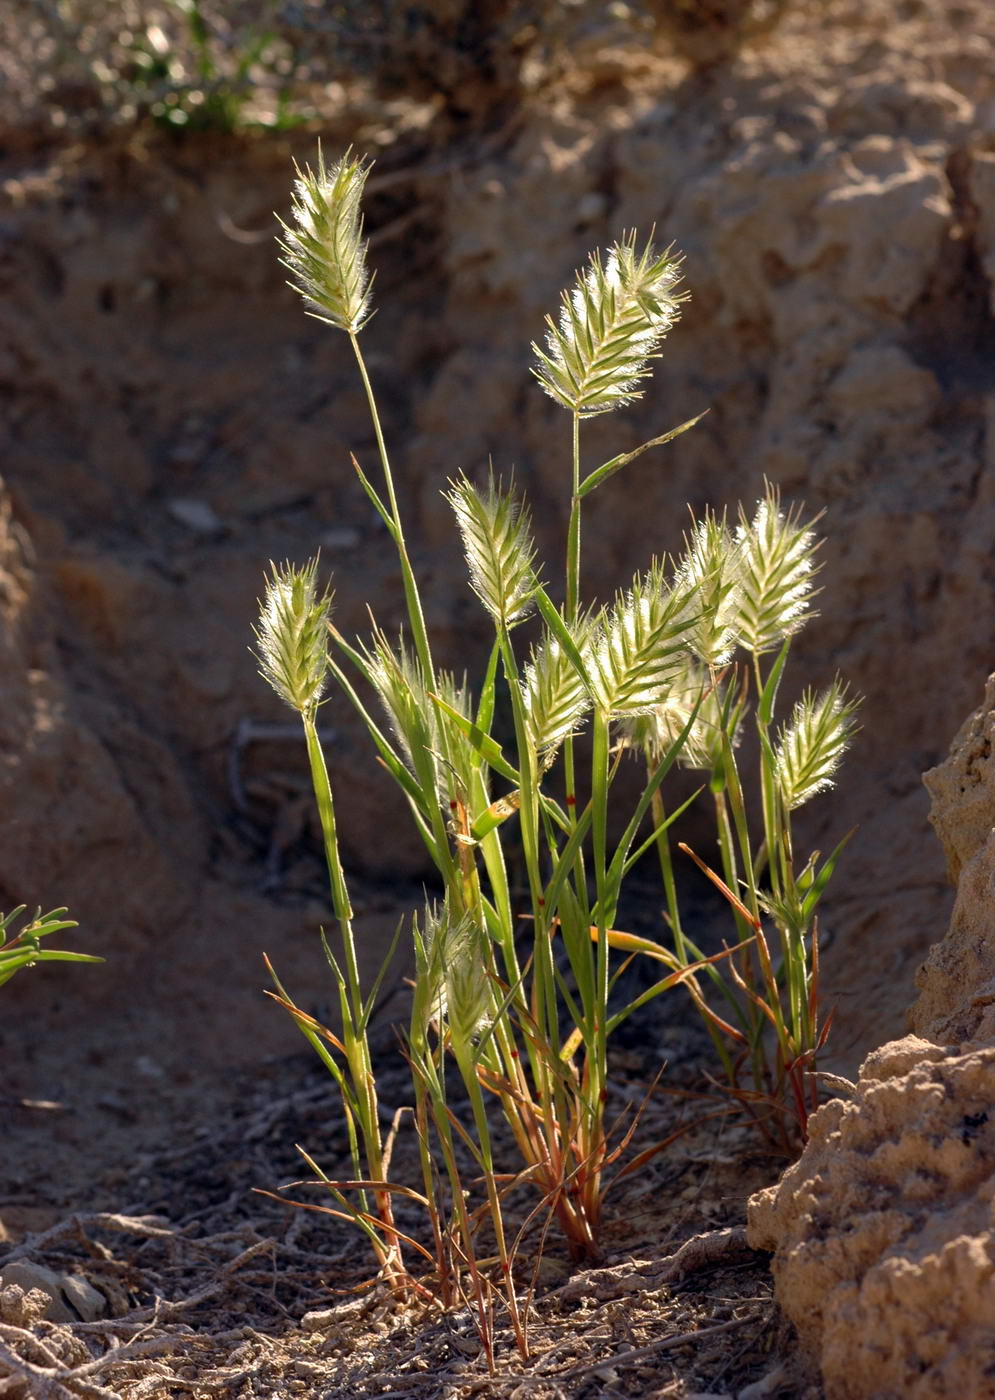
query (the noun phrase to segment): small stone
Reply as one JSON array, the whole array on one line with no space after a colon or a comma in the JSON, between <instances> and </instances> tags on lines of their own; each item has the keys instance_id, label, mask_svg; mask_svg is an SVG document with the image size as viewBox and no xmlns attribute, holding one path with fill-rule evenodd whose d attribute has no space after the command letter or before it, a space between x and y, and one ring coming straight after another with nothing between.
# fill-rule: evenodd
<instances>
[{"instance_id":1,"label":"small stone","mask_svg":"<svg viewBox=\"0 0 995 1400\"><path fill-rule=\"evenodd\" d=\"M81 1276L67 1275L62 1278L62 1293L83 1322L90 1322L106 1315L108 1308L107 1300L101 1292Z\"/></svg>"},{"instance_id":2,"label":"small stone","mask_svg":"<svg viewBox=\"0 0 995 1400\"><path fill-rule=\"evenodd\" d=\"M738 1393L737 1400L767 1400L771 1397L780 1394L791 1378L787 1368L783 1363L778 1365L758 1380L747 1386Z\"/></svg>"},{"instance_id":3,"label":"small stone","mask_svg":"<svg viewBox=\"0 0 995 1400\"><path fill-rule=\"evenodd\" d=\"M26 1291L15 1283L0 1289L0 1319L12 1326L25 1328L29 1328L44 1317L47 1309L51 1303L50 1295L42 1289L36 1288Z\"/></svg>"},{"instance_id":4,"label":"small stone","mask_svg":"<svg viewBox=\"0 0 995 1400\"><path fill-rule=\"evenodd\" d=\"M226 527L212 507L206 502L191 498L174 498L167 503L167 510L174 519L194 533L205 536L215 536L224 533Z\"/></svg>"},{"instance_id":5,"label":"small stone","mask_svg":"<svg viewBox=\"0 0 995 1400\"><path fill-rule=\"evenodd\" d=\"M92 1321L106 1313L107 1303L102 1294L85 1280L77 1276L67 1276L27 1260L15 1260L0 1270L0 1311L5 1317L17 1313L34 1320L43 1319L54 1322Z\"/></svg>"},{"instance_id":6,"label":"small stone","mask_svg":"<svg viewBox=\"0 0 995 1400\"><path fill-rule=\"evenodd\" d=\"M307 1332L317 1332L333 1328L339 1318L335 1309L313 1310L304 1314L301 1320L301 1328Z\"/></svg>"},{"instance_id":7,"label":"small stone","mask_svg":"<svg viewBox=\"0 0 995 1400\"><path fill-rule=\"evenodd\" d=\"M5 1309L10 1306L24 1310L27 1305L36 1318L59 1322L78 1320L62 1298L61 1277L56 1272L26 1260L16 1260L0 1271L0 1295ZM32 1293L44 1294L44 1300L29 1300Z\"/></svg>"}]
</instances>

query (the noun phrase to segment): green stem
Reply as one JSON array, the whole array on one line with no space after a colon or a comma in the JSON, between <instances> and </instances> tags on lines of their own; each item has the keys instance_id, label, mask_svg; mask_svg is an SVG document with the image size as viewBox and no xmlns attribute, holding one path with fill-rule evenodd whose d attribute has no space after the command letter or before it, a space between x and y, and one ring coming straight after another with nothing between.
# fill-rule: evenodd
<instances>
[{"instance_id":1,"label":"green stem","mask_svg":"<svg viewBox=\"0 0 995 1400\"><path fill-rule=\"evenodd\" d=\"M493 1333L487 1303L487 1284L479 1272L474 1242L474 1232L467 1205L467 1195L463 1188L455 1155L453 1137L444 1098L433 1092L433 1117L449 1181L453 1208L462 1238L462 1250L471 1280L471 1289L477 1312L478 1335L485 1352L489 1370L493 1373Z\"/></svg>"},{"instance_id":2,"label":"green stem","mask_svg":"<svg viewBox=\"0 0 995 1400\"><path fill-rule=\"evenodd\" d=\"M343 1039L349 1071L355 1091L355 1106L363 1138L369 1175L372 1180L383 1180L384 1162L376 1087L366 1030L362 991L352 929L353 912L339 852L333 794L313 712L302 716L313 786L318 807L333 904L342 937L347 995L342 993ZM390 1277L396 1279L403 1271L400 1247L389 1228L387 1234L389 1252L385 1266ZM389 1191L376 1192L380 1218L389 1226L393 1226L393 1210Z\"/></svg>"},{"instance_id":3,"label":"green stem","mask_svg":"<svg viewBox=\"0 0 995 1400\"><path fill-rule=\"evenodd\" d=\"M724 879L729 889L736 893L739 882L734 840L730 821L725 786L721 790L713 792L716 815L717 832ZM740 941L749 936L750 930L739 914L733 911Z\"/></svg>"},{"instance_id":4,"label":"green stem","mask_svg":"<svg viewBox=\"0 0 995 1400\"><path fill-rule=\"evenodd\" d=\"M480 1147L488 1203L512 1325L521 1354L526 1360L529 1353L525 1334L522 1324L506 1241L501 1203L494 1170L493 1153L486 1111L469 1043L451 1027L452 1045L460 1072L469 1095Z\"/></svg>"},{"instance_id":5,"label":"green stem","mask_svg":"<svg viewBox=\"0 0 995 1400\"><path fill-rule=\"evenodd\" d=\"M374 394L356 332L349 333L368 403L383 471L400 563L409 620L416 650L424 675L426 685L433 684L434 672L429 642L418 589L408 554L388 455Z\"/></svg>"},{"instance_id":6,"label":"green stem","mask_svg":"<svg viewBox=\"0 0 995 1400\"><path fill-rule=\"evenodd\" d=\"M499 634L502 660L511 700L519 765L521 799L519 813L521 836L531 898L534 934L534 957L535 1011L544 1034L556 1055L560 1052L559 1018L551 943L550 911L546 909L539 854L538 776L536 755L530 739L519 685L516 661L507 629L502 628ZM555 1101L557 1110L553 1115L558 1123L566 1123L566 1112L557 1080L543 1063L543 1056L526 1036L530 1064L538 1087L544 1115L549 1120Z\"/></svg>"},{"instance_id":7,"label":"green stem","mask_svg":"<svg viewBox=\"0 0 995 1400\"><path fill-rule=\"evenodd\" d=\"M667 817L659 787L653 794L651 805L653 825L658 831L656 845L676 953L682 964L688 962L679 911L668 830L660 830ZM652 768L647 755L647 779L652 777Z\"/></svg>"},{"instance_id":8,"label":"green stem","mask_svg":"<svg viewBox=\"0 0 995 1400\"><path fill-rule=\"evenodd\" d=\"M572 491L567 543L566 588L566 619L568 626L575 622L578 614L580 590L579 585L581 534L580 457L580 415L575 409L572 419Z\"/></svg>"},{"instance_id":9,"label":"green stem","mask_svg":"<svg viewBox=\"0 0 995 1400\"><path fill-rule=\"evenodd\" d=\"M745 882L746 905L754 919L759 917L756 877L742 787L731 742L728 735L723 734L723 758L728 798L743 867Z\"/></svg>"},{"instance_id":10,"label":"green stem","mask_svg":"<svg viewBox=\"0 0 995 1400\"><path fill-rule=\"evenodd\" d=\"M769 738L769 727L760 712L759 699L764 694L764 687L759 656L754 654L753 658L758 700L756 720L761 739L760 770L765 844L771 890L777 898L781 892L781 855L779 838L778 799L775 778L768 758Z\"/></svg>"},{"instance_id":11,"label":"green stem","mask_svg":"<svg viewBox=\"0 0 995 1400\"><path fill-rule=\"evenodd\" d=\"M581 499L579 494L580 482L580 415L575 409L572 418L572 490L567 542L565 612L566 627L573 628L579 612L580 587L579 583L580 555ZM568 818L572 827L576 819L577 801L574 744L573 737L568 735L563 748ZM581 879L583 867L579 857L575 877Z\"/></svg>"},{"instance_id":12,"label":"green stem","mask_svg":"<svg viewBox=\"0 0 995 1400\"><path fill-rule=\"evenodd\" d=\"M586 1126L588 1150L592 1163L586 1185L588 1215L592 1222L596 1221L600 1206L600 1156L603 1143L604 1102L607 1078L607 1036L609 975L607 925L608 884L607 875L607 804L609 781L609 716L604 712L595 708L592 727L592 848L598 908L596 961L593 995L586 1011L588 1019L584 1092L589 1120Z\"/></svg>"},{"instance_id":13,"label":"green stem","mask_svg":"<svg viewBox=\"0 0 995 1400\"><path fill-rule=\"evenodd\" d=\"M313 787L318 807L333 905L341 932L351 999L356 1020L360 1018L362 1010L362 1000L359 975L352 930L353 913L339 851L335 813L331 785L313 714L302 714Z\"/></svg>"},{"instance_id":14,"label":"green stem","mask_svg":"<svg viewBox=\"0 0 995 1400\"><path fill-rule=\"evenodd\" d=\"M415 1092L415 1123L423 1185L432 1230L441 1299L444 1308L448 1309L456 1300L449 1267L450 1262L445 1244L437 1196L434 1164L429 1140L428 1109L429 1096L425 1078L421 1069L412 1062L412 1076Z\"/></svg>"}]
</instances>

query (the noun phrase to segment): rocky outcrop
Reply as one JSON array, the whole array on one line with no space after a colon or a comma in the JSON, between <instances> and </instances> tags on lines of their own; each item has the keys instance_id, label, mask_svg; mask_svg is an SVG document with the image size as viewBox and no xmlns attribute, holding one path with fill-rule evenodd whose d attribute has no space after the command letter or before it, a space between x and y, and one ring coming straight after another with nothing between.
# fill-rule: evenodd
<instances>
[{"instance_id":1,"label":"rocky outcrop","mask_svg":"<svg viewBox=\"0 0 995 1400\"><path fill-rule=\"evenodd\" d=\"M943 844L950 876L957 884L957 896L950 926L946 936L932 948L916 979L921 994L909 1013L913 1028L927 1039L948 1045L971 1039L995 1045L995 747L995 675L988 680L984 702L959 731L946 762L923 775L933 800L931 819Z\"/></svg>"},{"instance_id":2,"label":"rocky outcrop","mask_svg":"<svg viewBox=\"0 0 995 1400\"><path fill-rule=\"evenodd\" d=\"M977 1400L995 1396L995 1376L991 1368L995 1330L995 1045L956 1050L909 1036L867 1057L852 1099L827 1103L811 1120L811 1139L802 1157L776 1185L751 1199L748 1238L753 1247L775 1250L774 1270L778 1300L798 1331L803 1346L821 1371L827 1400Z\"/></svg>"},{"instance_id":3,"label":"rocky outcrop","mask_svg":"<svg viewBox=\"0 0 995 1400\"><path fill-rule=\"evenodd\" d=\"M917 1034L887 1044L866 1058L852 1096L825 1104L810 1121L811 1138L801 1158L778 1183L749 1202L749 1239L755 1247L773 1250L778 1301L797 1328L804 1351L821 1371L828 1400L960 1400L995 1396L995 955L995 757L995 683L990 677L983 703L958 732L947 760L924 776L933 800L932 818L958 889L951 927L917 974L920 994L910 1016Z\"/></svg>"},{"instance_id":4,"label":"rocky outcrop","mask_svg":"<svg viewBox=\"0 0 995 1400\"><path fill-rule=\"evenodd\" d=\"M53 892L62 888L72 900L75 914L90 926L89 951L106 951L106 927L111 924L116 952L138 952L161 921L174 922L187 911L194 893L180 872L195 866L201 833L198 815L182 792L169 757L119 705L112 718L87 696L76 694L67 675L51 621L51 603L37 577L37 553L24 526L15 517L5 485L0 480L0 667L4 698L0 711L0 802L6 814L0 846L0 901L57 904ZM121 570L101 583L107 649L114 651L113 629L129 605L128 580ZM88 591L92 606L99 607L94 583ZM122 878L125 871L140 872L139 879Z\"/></svg>"}]
</instances>

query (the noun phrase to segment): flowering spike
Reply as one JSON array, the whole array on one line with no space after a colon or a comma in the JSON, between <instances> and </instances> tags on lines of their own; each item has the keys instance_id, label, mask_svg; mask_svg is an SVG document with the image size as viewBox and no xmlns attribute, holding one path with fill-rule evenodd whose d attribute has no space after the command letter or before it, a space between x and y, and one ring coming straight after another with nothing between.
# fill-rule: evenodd
<instances>
[{"instance_id":1,"label":"flowering spike","mask_svg":"<svg viewBox=\"0 0 995 1400\"><path fill-rule=\"evenodd\" d=\"M743 644L756 656L777 649L784 639L798 631L812 614L811 605L817 568L814 557L819 545L812 530L802 526L798 509L782 512L778 489L767 483L764 498L758 502L752 521L748 521L742 512L736 534L741 560L741 591L739 613L739 628Z\"/></svg>"},{"instance_id":2,"label":"flowering spike","mask_svg":"<svg viewBox=\"0 0 995 1400\"><path fill-rule=\"evenodd\" d=\"M469 1041L479 1034L492 1014L492 985L487 972L487 939L483 928L469 915L455 916L446 900L441 907L430 901L426 903L421 928L416 928L416 1008L424 1018L435 1022L440 1031L447 1024L462 1041Z\"/></svg>"},{"instance_id":3,"label":"flowering spike","mask_svg":"<svg viewBox=\"0 0 995 1400\"><path fill-rule=\"evenodd\" d=\"M364 187L371 165L362 159L351 159L351 149L337 162L326 168L319 144L316 173L306 163L302 170L297 164L292 211L293 225L280 221L284 236L278 239L283 265L291 274L289 284L301 294L312 316L355 335L371 316L370 301L371 278L366 267L367 244L363 238L363 222L360 207Z\"/></svg>"},{"instance_id":4,"label":"flowering spike","mask_svg":"<svg viewBox=\"0 0 995 1400\"><path fill-rule=\"evenodd\" d=\"M535 548L532 538L529 512L490 474L486 490L479 490L464 476L454 483L446 498L454 510L463 541L473 588L496 624L509 628L528 614L535 589Z\"/></svg>"},{"instance_id":5,"label":"flowering spike","mask_svg":"<svg viewBox=\"0 0 995 1400\"><path fill-rule=\"evenodd\" d=\"M562 292L559 323L547 316L546 350L533 343L537 364L532 370L545 392L582 418L604 413L641 397L640 382L649 375L648 360L657 357L659 344L679 315L680 305L688 294L677 291L681 259L668 250L658 255L650 242L638 253L634 232L613 246L604 262L599 252L592 253L587 270L578 275L573 289Z\"/></svg>"},{"instance_id":6,"label":"flowering spike","mask_svg":"<svg viewBox=\"0 0 995 1400\"><path fill-rule=\"evenodd\" d=\"M629 592L617 596L614 606L604 612L586 657L595 706L616 720L649 713L661 700L684 665L688 629L693 624L697 602L694 589L679 578L669 585L664 577L662 566L656 564L643 576L637 576Z\"/></svg>"},{"instance_id":7,"label":"flowering spike","mask_svg":"<svg viewBox=\"0 0 995 1400\"><path fill-rule=\"evenodd\" d=\"M859 702L848 698L845 685L838 680L819 696L808 690L795 706L790 720L780 731L775 756L775 773L784 804L789 811L798 807L820 792L832 786L836 770L856 728L854 716Z\"/></svg>"},{"instance_id":8,"label":"flowering spike","mask_svg":"<svg viewBox=\"0 0 995 1400\"><path fill-rule=\"evenodd\" d=\"M739 549L729 532L724 519L707 510L702 520L693 522L691 533L685 537L685 552L678 566L678 573L687 586L696 589L700 604L699 615L689 634L688 644L693 653L708 665L717 666L729 660L738 642L738 626L740 583Z\"/></svg>"},{"instance_id":9,"label":"flowering spike","mask_svg":"<svg viewBox=\"0 0 995 1400\"><path fill-rule=\"evenodd\" d=\"M260 673L287 704L307 717L313 716L323 692L327 669L327 626L331 605L331 594L327 591L319 596L317 589L317 557L300 569L286 562L281 566L271 565L271 577L267 580L258 623L254 629Z\"/></svg>"},{"instance_id":10,"label":"flowering spike","mask_svg":"<svg viewBox=\"0 0 995 1400\"><path fill-rule=\"evenodd\" d=\"M676 762L683 767L713 772L720 768L723 758L723 733L730 733L733 748L739 743L742 708L717 682L713 682L706 669L688 656L683 671L679 672L659 704L648 713L626 721L623 730L628 747L643 750L653 765L659 763L686 727L697 705L697 712Z\"/></svg>"},{"instance_id":11,"label":"flowering spike","mask_svg":"<svg viewBox=\"0 0 995 1400\"><path fill-rule=\"evenodd\" d=\"M584 682L558 638L551 632L547 632L540 645L533 650L520 685L529 734L543 768L550 765L563 742L580 728L591 701ZM570 628L572 639L582 656L587 653L594 629L591 618L583 614Z\"/></svg>"}]
</instances>

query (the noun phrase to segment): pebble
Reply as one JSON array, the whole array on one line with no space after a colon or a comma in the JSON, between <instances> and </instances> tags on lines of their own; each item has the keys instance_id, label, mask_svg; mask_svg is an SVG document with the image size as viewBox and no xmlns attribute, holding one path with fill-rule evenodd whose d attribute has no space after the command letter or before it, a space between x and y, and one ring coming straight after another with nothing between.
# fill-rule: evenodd
<instances>
[{"instance_id":1,"label":"pebble","mask_svg":"<svg viewBox=\"0 0 995 1400\"><path fill-rule=\"evenodd\" d=\"M225 532L225 525L215 511L207 502L192 498L173 498L167 502L167 510L174 519L194 533L205 536L216 536Z\"/></svg>"},{"instance_id":2,"label":"pebble","mask_svg":"<svg viewBox=\"0 0 995 1400\"><path fill-rule=\"evenodd\" d=\"M46 1299L41 1316L50 1321L57 1322L93 1321L107 1313L107 1302L104 1295L80 1276L60 1274L39 1264L23 1259L14 1261L0 1270L0 1292L10 1289L19 1291L25 1296L32 1292L43 1294Z\"/></svg>"}]
</instances>

